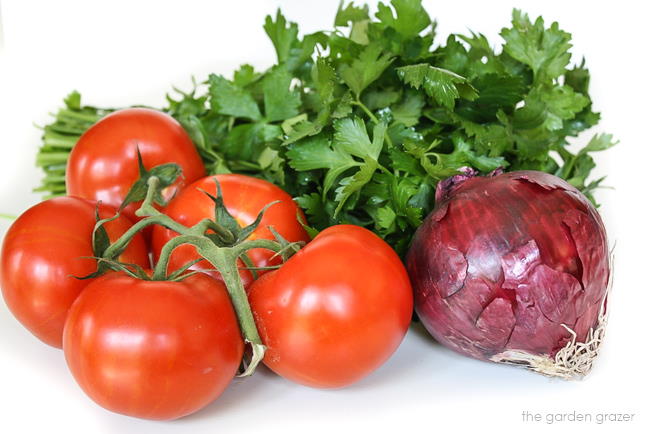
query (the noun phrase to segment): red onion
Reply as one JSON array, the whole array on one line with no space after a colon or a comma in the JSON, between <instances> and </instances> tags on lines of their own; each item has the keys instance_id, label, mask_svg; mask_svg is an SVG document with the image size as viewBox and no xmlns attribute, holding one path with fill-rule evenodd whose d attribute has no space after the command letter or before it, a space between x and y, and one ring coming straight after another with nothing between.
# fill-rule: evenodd
<instances>
[{"instance_id":1,"label":"red onion","mask_svg":"<svg viewBox=\"0 0 650 434\"><path fill-rule=\"evenodd\" d=\"M494 173L487 177L476 177L472 174L456 176L440 183L436 193L437 205L416 233L407 257L407 264L415 293L416 311L427 330L442 344L461 353L478 359L522 365L547 375L569 378L585 375L590 369L602 337L606 320L604 313L610 271L606 232L597 211L584 195L560 178L542 172L521 171L506 173Z\"/></svg>"}]
</instances>

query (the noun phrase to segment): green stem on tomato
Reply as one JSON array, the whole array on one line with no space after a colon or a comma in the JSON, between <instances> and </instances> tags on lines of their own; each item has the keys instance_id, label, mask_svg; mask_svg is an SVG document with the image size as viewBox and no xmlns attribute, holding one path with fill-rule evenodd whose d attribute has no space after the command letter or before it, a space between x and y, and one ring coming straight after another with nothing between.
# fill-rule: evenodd
<instances>
[{"instance_id":1,"label":"green stem on tomato","mask_svg":"<svg viewBox=\"0 0 650 434\"><path fill-rule=\"evenodd\" d=\"M154 196L158 188L159 180L156 176L151 176L147 181L147 185L148 187L146 195L140 207L135 211L135 215L139 217L159 216L164 215L153 206Z\"/></svg>"},{"instance_id":2,"label":"green stem on tomato","mask_svg":"<svg viewBox=\"0 0 650 434\"><path fill-rule=\"evenodd\" d=\"M251 273L253 278L253 280L255 280L259 277L258 275L258 271L250 258L247 253L245 253L240 256L240 258L246 267Z\"/></svg>"},{"instance_id":3,"label":"green stem on tomato","mask_svg":"<svg viewBox=\"0 0 650 434\"><path fill-rule=\"evenodd\" d=\"M205 245L205 243L196 244L192 243L196 246L199 254L207 260L219 271L227 289L238 319L241 331L246 343L250 344L252 349L252 357L245 369L239 376L244 377L252 375L256 367L263 360L266 349L262 342L258 332L246 292L241 279L237 265L237 258L240 256L233 252L233 248L220 248L213 245Z\"/></svg>"},{"instance_id":4,"label":"green stem on tomato","mask_svg":"<svg viewBox=\"0 0 650 434\"><path fill-rule=\"evenodd\" d=\"M233 233L224 226L213 220L205 219L207 227L200 233L202 234L208 229L210 229L221 236L224 242L228 244L234 243L235 239Z\"/></svg>"},{"instance_id":5,"label":"green stem on tomato","mask_svg":"<svg viewBox=\"0 0 650 434\"><path fill-rule=\"evenodd\" d=\"M188 244L195 246L198 254L212 264L219 272L226 286L231 301L237 316L240 329L245 342L251 346L252 356L244 371L240 376L250 376L264 357L266 348L261 341L241 278L238 267L238 259L246 257L246 252L252 249L262 248L270 250L279 254L289 247L277 241L262 239L244 241L231 247L220 247L204 234L208 230L212 230L226 240L235 241L232 232L214 220L204 219L192 227L188 227L175 221L152 206L155 192L158 186L158 178L152 177L147 180L148 186L147 193L140 208L136 211L136 215L144 218L135 224L105 250L103 257L107 259L114 259L128 244L135 235L147 226L158 224L176 232L180 235L173 238L164 245L152 276L153 280L166 280L169 262L172 252L181 245Z\"/></svg>"},{"instance_id":6,"label":"green stem on tomato","mask_svg":"<svg viewBox=\"0 0 650 434\"><path fill-rule=\"evenodd\" d=\"M184 244L190 243L198 238L196 235L180 235L173 238L163 246L152 276L152 280L163 281L161 280L166 280L167 276L168 265L171 255L176 248Z\"/></svg>"}]
</instances>

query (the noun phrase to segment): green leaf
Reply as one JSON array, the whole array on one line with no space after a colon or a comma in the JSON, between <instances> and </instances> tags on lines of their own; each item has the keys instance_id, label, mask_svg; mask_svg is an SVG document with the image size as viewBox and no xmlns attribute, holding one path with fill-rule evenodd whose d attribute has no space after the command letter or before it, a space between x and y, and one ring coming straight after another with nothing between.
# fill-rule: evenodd
<instances>
[{"instance_id":1,"label":"green leaf","mask_svg":"<svg viewBox=\"0 0 650 434\"><path fill-rule=\"evenodd\" d=\"M175 163L167 163L156 166L148 171L150 177L156 176L160 181L159 185L163 188L167 187L174 183L177 178L181 175L182 171L181 167Z\"/></svg>"},{"instance_id":2,"label":"green leaf","mask_svg":"<svg viewBox=\"0 0 650 434\"><path fill-rule=\"evenodd\" d=\"M348 154L338 147L333 149L329 141L325 136L320 135L295 145L292 149L287 152L290 162L290 166L297 170L302 171L327 168L328 169L334 168L340 166L347 166L352 167L358 163Z\"/></svg>"},{"instance_id":3,"label":"green leaf","mask_svg":"<svg viewBox=\"0 0 650 434\"><path fill-rule=\"evenodd\" d=\"M98 202L95 208L95 218L96 224L92 236L93 255L96 257L103 257L104 253L111 243L108 234L104 225L106 223L114 220L119 217L119 213L117 213L113 216L109 218L103 219L100 218L99 211L100 203ZM122 253L119 252L118 256Z\"/></svg>"},{"instance_id":4,"label":"green leaf","mask_svg":"<svg viewBox=\"0 0 650 434\"><path fill-rule=\"evenodd\" d=\"M368 20L369 17L368 12L368 5L364 5L360 7L355 6L352 2L348 3L344 9L343 7L343 0L341 0L336 14L334 26L346 26L350 23L354 23L365 20Z\"/></svg>"},{"instance_id":5,"label":"green leaf","mask_svg":"<svg viewBox=\"0 0 650 434\"><path fill-rule=\"evenodd\" d=\"M379 90L371 89L364 93L362 100L368 109L372 111L388 107L399 101L401 94L398 90L388 89Z\"/></svg>"},{"instance_id":6,"label":"green leaf","mask_svg":"<svg viewBox=\"0 0 650 434\"><path fill-rule=\"evenodd\" d=\"M367 163L360 167L360 169L353 175L342 179L339 183L340 186L336 189L335 201L338 202L334 215L336 217L343 207L348 199L364 187L371 179L377 167L377 164Z\"/></svg>"},{"instance_id":7,"label":"green leaf","mask_svg":"<svg viewBox=\"0 0 650 434\"><path fill-rule=\"evenodd\" d=\"M126 195L118 210L119 212L131 203L142 201L146 198L149 187L148 183L150 178L155 177L159 178L158 185L153 194L153 202L162 206L167 205L161 192L175 182L177 178L181 175L182 171L181 167L175 163L167 163L159 165L147 170L144 165L140 151L137 148L137 155L139 175L138 179L133 183Z\"/></svg>"},{"instance_id":8,"label":"green leaf","mask_svg":"<svg viewBox=\"0 0 650 434\"><path fill-rule=\"evenodd\" d=\"M494 157L503 155L507 151L511 151L513 147L513 139L512 134L506 126L495 124L477 124L467 121L462 121L461 124L468 137L473 138L475 148L477 153Z\"/></svg>"},{"instance_id":9,"label":"green leaf","mask_svg":"<svg viewBox=\"0 0 650 434\"><path fill-rule=\"evenodd\" d=\"M406 38L412 38L416 36L431 24L431 20L428 14L421 4L421 0L390 0L395 11L395 15L390 7L380 2L378 5L378 10L376 17L385 25L394 29Z\"/></svg>"},{"instance_id":10,"label":"green leaf","mask_svg":"<svg viewBox=\"0 0 650 434\"><path fill-rule=\"evenodd\" d=\"M251 236L251 235L260 225L265 213L267 212L269 208L281 202L277 200L267 203L257 215L255 220L250 224L246 226L241 228L236 235L236 239L235 243L239 244ZM273 229L270 230L273 232Z\"/></svg>"},{"instance_id":11,"label":"green leaf","mask_svg":"<svg viewBox=\"0 0 650 434\"><path fill-rule=\"evenodd\" d=\"M377 225L381 228L387 229L391 227L395 221L397 216L394 210L388 206L384 206L377 210Z\"/></svg>"},{"instance_id":12,"label":"green leaf","mask_svg":"<svg viewBox=\"0 0 650 434\"><path fill-rule=\"evenodd\" d=\"M506 42L503 49L508 55L530 67L534 73L536 81L541 82L553 79L563 74L572 56L569 52L571 35L559 29L557 22L552 23L550 27L546 29L541 16L532 24L527 14L515 9L512 16L512 27L502 29L501 35Z\"/></svg>"},{"instance_id":13,"label":"green leaf","mask_svg":"<svg viewBox=\"0 0 650 434\"><path fill-rule=\"evenodd\" d=\"M242 229L240 225L227 209L224 203L222 190L219 182L215 176L214 180L217 192L216 196L202 190L214 203L214 221L221 225L231 233L234 237L233 242L234 243L238 237ZM209 238L218 243L218 245L227 245L219 234L215 233Z\"/></svg>"},{"instance_id":14,"label":"green leaf","mask_svg":"<svg viewBox=\"0 0 650 434\"><path fill-rule=\"evenodd\" d=\"M524 99L526 94L526 88L522 76L513 76L505 74L489 73L479 77L472 82L478 93L478 98L467 105L470 109L463 112L464 117L468 115L479 122L494 120L497 111L504 110L511 112L514 108L516 104Z\"/></svg>"},{"instance_id":15,"label":"green leaf","mask_svg":"<svg viewBox=\"0 0 650 434\"><path fill-rule=\"evenodd\" d=\"M329 62L329 61L322 57L317 59L312 71L312 78L320 99L321 104L324 106L328 106L333 101L335 85L337 80L336 73L334 69Z\"/></svg>"},{"instance_id":16,"label":"green leaf","mask_svg":"<svg viewBox=\"0 0 650 434\"><path fill-rule=\"evenodd\" d=\"M274 46L277 55L278 63L283 63L288 60L291 50L298 42L297 36L298 34L298 28L297 24L292 22L288 23L286 19L279 9L276 12L275 22L270 15L266 17L264 27L265 31L271 40Z\"/></svg>"},{"instance_id":17,"label":"green leaf","mask_svg":"<svg viewBox=\"0 0 650 434\"><path fill-rule=\"evenodd\" d=\"M573 166L570 177L566 181L578 189L582 190L586 188L586 180L590 173L596 166L592 157L585 153L578 155ZM590 190L594 189L600 181L598 181L595 185L591 186Z\"/></svg>"},{"instance_id":18,"label":"green leaf","mask_svg":"<svg viewBox=\"0 0 650 434\"><path fill-rule=\"evenodd\" d=\"M222 149L226 157L230 159L246 160L251 161L256 160L269 142L278 140L282 134L281 126L262 123L244 123L234 127L223 140Z\"/></svg>"},{"instance_id":19,"label":"green leaf","mask_svg":"<svg viewBox=\"0 0 650 434\"><path fill-rule=\"evenodd\" d=\"M425 174L416 158L406 152L402 149L391 148L389 151L389 156L392 163L394 169L410 174L420 177L424 177Z\"/></svg>"},{"instance_id":20,"label":"green leaf","mask_svg":"<svg viewBox=\"0 0 650 434\"><path fill-rule=\"evenodd\" d=\"M353 110L352 105L353 101L351 93L348 91L339 99L338 103L335 108L331 115L332 118L337 119L346 117L351 114Z\"/></svg>"},{"instance_id":21,"label":"green leaf","mask_svg":"<svg viewBox=\"0 0 650 434\"><path fill-rule=\"evenodd\" d=\"M446 178L457 173L460 168L467 166L474 168L486 173L491 171L500 167L506 167L508 164L504 158L499 156L494 157L478 154L473 150L470 142L461 134L457 132L451 135L454 148L453 152L449 153L442 153L428 152L421 146L411 143L406 144L406 150L411 154L420 158L420 162L424 170L433 178L439 180ZM433 145L434 149L438 145L434 143Z\"/></svg>"},{"instance_id":22,"label":"green leaf","mask_svg":"<svg viewBox=\"0 0 650 434\"><path fill-rule=\"evenodd\" d=\"M64 103L67 107L68 109L75 110L80 110L81 108L81 96L79 92L75 90L76 91L73 91L64 98Z\"/></svg>"},{"instance_id":23,"label":"green leaf","mask_svg":"<svg viewBox=\"0 0 650 434\"><path fill-rule=\"evenodd\" d=\"M373 140L369 149L367 157L377 161L382 150L387 129L387 125L381 121L373 127Z\"/></svg>"},{"instance_id":24,"label":"green leaf","mask_svg":"<svg viewBox=\"0 0 650 434\"><path fill-rule=\"evenodd\" d=\"M294 143L304 138L315 135L321 132L323 126L316 122L302 121L292 126L292 130L288 133L285 139L282 144L287 145Z\"/></svg>"},{"instance_id":25,"label":"green leaf","mask_svg":"<svg viewBox=\"0 0 650 434\"><path fill-rule=\"evenodd\" d=\"M358 44L363 45L368 45L370 41L368 35L368 29L370 21L368 20L364 20L353 23L352 28L350 32L350 40Z\"/></svg>"},{"instance_id":26,"label":"green leaf","mask_svg":"<svg viewBox=\"0 0 650 434\"><path fill-rule=\"evenodd\" d=\"M581 94L587 95L589 90L590 79L590 75L589 71L585 66L585 59L583 58L580 64L571 69L566 71L565 78L565 84Z\"/></svg>"},{"instance_id":27,"label":"green leaf","mask_svg":"<svg viewBox=\"0 0 650 434\"><path fill-rule=\"evenodd\" d=\"M305 35L302 41L295 44L296 46L291 49L286 64L288 70L293 72L299 69L307 69L312 63L312 57L318 45L320 45L323 49L327 48L329 41L328 36L323 32L316 32L311 34Z\"/></svg>"},{"instance_id":28,"label":"green leaf","mask_svg":"<svg viewBox=\"0 0 650 434\"><path fill-rule=\"evenodd\" d=\"M211 97L211 102L212 110L220 114L251 119L256 121L261 119L261 115L258 105L250 93L219 75L211 74L209 77L209 90Z\"/></svg>"},{"instance_id":29,"label":"green leaf","mask_svg":"<svg viewBox=\"0 0 650 434\"><path fill-rule=\"evenodd\" d=\"M356 161L340 147L336 147L332 148L329 141L323 136L317 136L311 139L295 145L287 154L289 161L289 165L296 170L303 171L318 169L328 169L323 184L323 189L325 195L333 185L337 178L346 171L361 164Z\"/></svg>"},{"instance_id":30,"label":"green leaf","mask_svg":"<svg viewBox=\"0 0 650 434\"><path fill-rule=\"evenodd\" d=\"M371 44L364 48L357 58L353 61L351 65L343 64L339 69L339 74L348 87L352 90L357 97L372 83L380 77L383 72L392 62L390 54L386 53L382 55L382 49L380 45L375 44Z\"/></svg>"},{"instance_id":31,"label":"green leaf","mask_svg":"<svg viewBox=\"0 0 650 434\"><path fill-rule=\"evenodd\" d=\"M257 80L261 76L254 71L254 67L248 64L242 64L239 69L234 72L233 83L237 86L243 88L251 84Z\"/></svg>"},{"instance_id":32,"label":"green leaf","mask_svg":"<svg viewBox=\"0 0 650 434\"><path fill-rule=\"evenodd\" d=\"M584 109L589 103L589 99L583 95L574 91L570 86L555 86L549 91L541 93L540 98L546 105L548 111L562 119L572 119L578 113Z\"/></svg>"},{"instance_id":33,"label":"green leaf","mask_svg":"<svg viewBox=\"0 0 650 434\"><path fill-rule=\"evenodd\" d=\"M451 71L439 68L426 64L418 64L397 68L398 74L401 80L417 89L423 87L427 94L439 103L450 110L454 108L455 100L461 97L471 100L476 98L478 95L475 89L469 84L465 78Z\"/></svg>"},{"instance_id":34,"label":"green leaf","mask_svg":"<svg viewBox=\"0 0 650 434\"><path fill-rule=\"evenodd\" d=\"M608 134L602 133L600 134L595 134L586 146L579 151L579 155L585 154L589 152L598 152L606 150L614 146L619 143L618 141L613 139L613 134Z\"/></svg>"},{"instance_id":35,"label":"green leaf","mask_svg":"<svg viewBox=\"0 0 650 434\"><path fill-rule=\"evenodd\" d=\"M322 195L314 192L308 194L304 194L294 199L297 204L302 208L309 218L309 222L316 227L324 228L332 225L333 223L329 217L334 211L330 210L332 203L323 199Z\"/></svg>"},{"instance_id":36,"label":"green leaf","mask_svg":"<svg viewBox=\"0 0 650 434\"><path fill-rule=\"evenodd\" d=\"M410 127L416 125L422 115L422 110L425 105L425 101L421 94L413 92L408 92L402 102L392 108L393 121L396 123L400 123L407 127Z\"/></svg>"},{"instance_id":37,"label":"green leaf","mask_svg":"<svg viewBox=\"0 0 650 434\"><path fill-rule=\"evenodd\" d=\"M281 121L295 116L299 113L299 109L301 102L299 94L294 90L290 89L292 77L285 67L277 66L270 71L266 76L263 83L264 102L266 119L269 122Z\"/></svg>"},{"instance_id":38,"label":"green leaf","mask_svg":"<svg viewBox=\"0 0 650 434\"><path fill-rule=\"evenodd\" d=\"M386 125L381 123L376 126L373 131L373 141L371 142L367 132L365 124L362 119L356 117L354 118L346 118L335 122L334 126L335 130L333 144L335 147L339 147L346 152L350 154L361 158L368 159L377 160L383 146L384 134L386 130Z\"/></svg>"}]
</instances>

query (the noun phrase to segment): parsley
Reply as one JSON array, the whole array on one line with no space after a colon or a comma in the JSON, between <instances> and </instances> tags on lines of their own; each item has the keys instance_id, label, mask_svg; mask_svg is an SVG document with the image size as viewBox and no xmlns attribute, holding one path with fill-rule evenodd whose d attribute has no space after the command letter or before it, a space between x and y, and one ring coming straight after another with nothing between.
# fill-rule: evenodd
<instances>
[{"instance_id":1,"label":"parsley","mask_svg":"<svg viewBox=\"0 0 650 434\"><path fill-rule=\"evenodd\" d=\"M288 191L307 214L310 224L318 230L337 223L359 224L374 231L403 253L418 225L434 205L435 184L467 165L486 173L497 168L542 170L562 177L590 197L603 179L590 180L589 175L595 165L591 153L606 150L616 143L610 134L596 134L586 146L574 153L568 150L569 139L599 123L600 115L593 111L589 90L589 72L584 62L571 65L571 35L554 23L547 25L541 17L531 21L527 14L514 9L510 26L501 30L502 45L497 47L482 34L448 35L443 45L433 45L436 24L423 8L420 0L392 0L390 4L380 3L374 15L368 6L341 3L335 17L333 31L300 35L299 28L279 11L265 20L264 27L277 55L277 63L264 72L245 64L229 78L214 74L190 93L175 91L164 110L179 120L192 137L210 173L240 172L267 179ZM54 195L64 193L64 169L69 149L90 125L111 110L82 106L78 92L68 96L54 123L46 125L37 164L47 171L42 190Z\"/></svg>"}]
</instances>

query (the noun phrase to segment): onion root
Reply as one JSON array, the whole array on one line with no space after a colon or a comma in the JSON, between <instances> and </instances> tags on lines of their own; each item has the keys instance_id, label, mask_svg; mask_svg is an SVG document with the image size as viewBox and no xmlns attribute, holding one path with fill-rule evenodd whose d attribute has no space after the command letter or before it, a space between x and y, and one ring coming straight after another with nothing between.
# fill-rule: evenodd
<instances>
[{"instance_id":1,"label":"onion root","mask_svg":"<svg viewBox=\"0 0 650 434\"><path fill-rule=\"evenodd\" d=\"M571 340L552 357L532 354L525 351L509 350L492 356L490 360L494 362L520 366L549 377L561 378L567 380L580 380L590 372L599 353L605 334L608 317L608 310L606 306L612 284L613 270L611 270L606 294L601 303L596 325L590 329L584 342L578 342L576 332L565 324L561 324L572 336ZM610 255L610 260L613 265L613 255Z\"/></svg>"}]
</instances>

